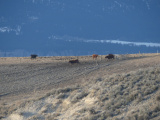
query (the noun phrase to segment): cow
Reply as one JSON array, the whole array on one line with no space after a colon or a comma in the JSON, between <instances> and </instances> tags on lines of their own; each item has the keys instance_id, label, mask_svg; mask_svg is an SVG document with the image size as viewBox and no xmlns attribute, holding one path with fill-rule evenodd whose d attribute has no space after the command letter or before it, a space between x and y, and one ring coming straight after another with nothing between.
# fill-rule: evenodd
<instances>
[{"instance_id":1,"label":"cow","mask_svg":"<svg viewBox=\"0 0 160 120\"><path fill-rule=\"evenodd\" d=\"M33 54L31 54L31 59L37 59L35 58L39 55Z\"/></svg>"},{"instance_id":2,"label":"cow","mask_svg":"<svg viewBox=\"0 0 160 120\"><path fill-rule=\"evenodd\" d=\"M74 64L75 63L79 63L79 60L77 59L72 59L74 60L69 60L69 63Z\"/></svg>"},{"instance_id":3,"label":"cow","mask_svg":"<svg viewBox=\"0 0 160 120\"><path fill-rule=\"evenodd\" d=\"M114 59L116 57L112 54L107 54L109 55L105 56L105 58L110 59Z\"/></svg>"},{"instance_id":4,"label":"cow","mask_svg":"<svg viewBox=\"0 0 160 120\"><path fill-rule=\"evenodd\" d=\"M97 54L93 54L92 57L93 59L97 59L98 55Z\"/></svg>"}]
</instances>

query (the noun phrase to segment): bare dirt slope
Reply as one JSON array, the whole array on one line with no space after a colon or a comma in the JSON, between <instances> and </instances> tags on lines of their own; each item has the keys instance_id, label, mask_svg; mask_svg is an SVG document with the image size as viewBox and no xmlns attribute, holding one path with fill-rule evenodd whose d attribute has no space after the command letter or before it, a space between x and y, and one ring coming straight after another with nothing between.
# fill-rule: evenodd
<instances>
[{"instance_id":1,"label":"bare dirt slope","mask_svg":"<svg viewBox=\"0 0 160 120\"><path fill-rule=\"evenodd\" d=\"M34 60L30 60L30 58L0 58L0 103L3 107L6 106L10 106L18 102L22 103L23 101L43 96L48 92L54 88L55 89L62 88L73 85L80 85L88 82L89 81L101 78L101 79L105 79L114 74L119 75L133 71L137 71L141 69L145 69L153 67L154 68L160 66L160 55L154 54L142 54L144 55L136 54L138 55L117 55L115 60L106 60L103 56L99 56L98 60L92 60L92 56L80 56L78 57L80 64L68 64L69 59L77 58L73 56L67 57L40 57ZM7 111L9 112L5 114L5 110L0 112L2 112L2 116L8 115L13 112L15 107L11 107L13 108ZM95 102L92 99L88 102ZM85 92L84 95L85 97Z\"/></svg>"},{"instance_id":2,"label":"bare dirt slope","mask_svg":"<svg viewBox=\"0 0 160 120\"><path fill-rule=\"evenodd\" d=\"M4 98L5 101L6 97L12 97L22 94L22 95L27 94L31 95L30 93L36 92L39 91L43 92L45 90L49 90L53 88L61 87L79 82L77 78L82 78L89 73L104 67L108 65L110 63L103 59L103 60L99 59L96 61L97 60L92 60L92 57L88 56L84 57L79 57L80 64L72 64L68 63L69 59L73 59L77 57L41 57L34 60L32 60L29 58L0 58L0 94L1 100ZM6 99L9 100L11 99Z\"/></svg>"}]
</instances>

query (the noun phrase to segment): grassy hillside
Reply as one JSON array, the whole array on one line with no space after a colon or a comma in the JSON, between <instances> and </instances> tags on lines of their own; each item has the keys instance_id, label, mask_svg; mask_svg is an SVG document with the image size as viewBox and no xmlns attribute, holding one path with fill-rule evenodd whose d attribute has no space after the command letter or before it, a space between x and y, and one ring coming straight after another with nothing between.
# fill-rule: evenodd
<instances>
[{"instance_id":1,"label":"grassy hillside","mask_svg":"<svg viewBox=\"0 0 160 120\"><path fill-rule=\"evenodd\" d=\"M26 101L21 103L17 103L11 106L1 105L0 110L1 116L5 116L10 115L7 117L1 119L8 120L45 120L77 120L75 119L82 120L124 120L122 119L129 120L147 120L149 119L156 120L160 119L160 65L155 67L151 67L143 69L143 68L136 71L132 71L132 72L101 76L97 74L96 75L86 79L84 75L82 78L84 84L71 85L70 87L58 89L54 89L45 95L40 98Z\"/></svg>"}]
</instances>

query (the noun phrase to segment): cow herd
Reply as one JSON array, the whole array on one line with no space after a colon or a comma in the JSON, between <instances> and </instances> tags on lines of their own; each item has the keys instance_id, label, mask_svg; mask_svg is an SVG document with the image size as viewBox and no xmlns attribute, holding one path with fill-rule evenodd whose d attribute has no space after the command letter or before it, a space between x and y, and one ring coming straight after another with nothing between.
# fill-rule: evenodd
<instances>
[{"instance_id":1,"label":"cow herd","mask_svg":"<svg viewBox=\"0 0 160 120\"><path fill-rule=\"evenodd\" d=\"M115 55L111 54L107 54L109 55L105 56L106 59L115 59ZM75 63L79 63L79 60L77 59L76 59L69 60L69 63L74 64ZM92 56L93 60L96 60L98 56L97 54L93 54Z\"/></svg>"},{"instance_id":2,"label":"cow herd","mask_svg":"<svg viewBox=\"0 0 160 120\"><path fill-rule=\"evenodd\" d=\"M107 54L109 55L105 56L105 58L110 59L114 59L116 57L112 54ZM97 59L98 55L97 54L93 54L92 57L93 59Z\"/></svg>"},{"instance_id":3,"label":"cow herd","mask_svg":"<svg viewBox=\"0 0 160 120\"><path fill-rule=\"evenodd\" d=\"M109 55L105 56L106 59L115 59L115 55L111 54L107 54ZM69 60L69 63L74 64L75 63L79 63L79 60L77 59L76 59ZM35 58L39 55L33 54L31 54L31 59L37 59ZM93 60L96 60L98 56L97 54L93 54L92 56Z\"/></svg>"}]
</instances>

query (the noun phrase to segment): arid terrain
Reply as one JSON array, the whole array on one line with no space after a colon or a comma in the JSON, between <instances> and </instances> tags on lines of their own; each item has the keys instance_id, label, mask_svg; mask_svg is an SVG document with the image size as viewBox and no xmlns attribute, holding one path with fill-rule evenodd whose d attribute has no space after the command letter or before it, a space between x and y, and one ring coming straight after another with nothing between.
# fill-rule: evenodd
<instances>
[{"instance_id":1,"label":"arid terrain","mask_svg":"<svg viewBox=\"0 0 160 120\"><path fill-rule=\"evenodd\" d=\"M77 120L118 120L146 120L150 119L155 120L160 120L160 54L127 54L125 55L116 55L115 60L107 60L104 55L98 56L97 60L93 60L91 56L67 56L45 57L41 57L31 60L30 57L14 57L0 58L0 119L5 120ZM71 64L67 62L71 59L78 59L80 63Z\"/></svg>"}]
</instances>

